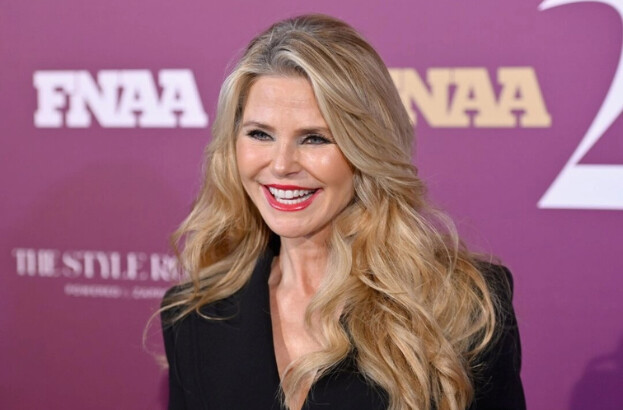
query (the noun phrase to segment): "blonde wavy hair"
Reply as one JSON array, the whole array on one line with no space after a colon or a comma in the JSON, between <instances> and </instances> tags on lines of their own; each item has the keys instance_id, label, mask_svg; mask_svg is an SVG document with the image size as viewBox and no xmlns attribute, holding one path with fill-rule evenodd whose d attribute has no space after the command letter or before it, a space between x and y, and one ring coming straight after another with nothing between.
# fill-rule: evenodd
<instances>
[{"instance_id":1,"label":"blonde wavy hair","mask_svg":"<svg viewBox=\"0 0 623 410\"><path fill-rule=\"evenodd\" d=\"M339 147L355 171L355 197L333 222L328 246L330 255L326 278L307 309L306 323L319 323L322 351L308 354L291 363L281 380L286 406L293 404L296 394L352 353L362 374L388 392L390 409L465 409L473 397L472 380L478 357L496 334L496 302L473 256L463 248L450 221L426 203L424 186L411 162L413 127L383 61L371 46L349 25L330 16L306 15L278 22L250 42L242 57L222 86L211 142L207 148L204 183L192 210L172 238L182 251L178 257L190 276L189 283L164 299L163 310L174 309L173 322L209 303L234 295L249 280L256 260L266 247L271 233L244 190L237 170L235 144L248 90L258 77L268 75L302 76L310 82L325 120Z\"/></svg>"}]
</instances>

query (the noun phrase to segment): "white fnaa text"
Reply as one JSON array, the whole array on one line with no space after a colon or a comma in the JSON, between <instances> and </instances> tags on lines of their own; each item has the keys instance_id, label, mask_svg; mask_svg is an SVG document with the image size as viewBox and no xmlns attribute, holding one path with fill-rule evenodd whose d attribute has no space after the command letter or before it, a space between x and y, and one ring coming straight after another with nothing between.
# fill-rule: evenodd
<instances>
[{"instance_id":1,"label":"white fnaa text","mask_svg":"<svg viewBox=\"0 0 623 410\"><path fill-rule=\"evenodd\" d=\"M188 69L163 69L158 72L157 86L150 70L138 69L130 70L102 70L97 73L97 82L87 70L46 70L34 71L33 84L37 92L37 108L34 114L34 126L41 128L85 128L91 126L93 116L102 127L125 128L143 127L148 128L203 128L208 126L208 117L204 110L193 73Z\"/></svg>"}]
</instances>

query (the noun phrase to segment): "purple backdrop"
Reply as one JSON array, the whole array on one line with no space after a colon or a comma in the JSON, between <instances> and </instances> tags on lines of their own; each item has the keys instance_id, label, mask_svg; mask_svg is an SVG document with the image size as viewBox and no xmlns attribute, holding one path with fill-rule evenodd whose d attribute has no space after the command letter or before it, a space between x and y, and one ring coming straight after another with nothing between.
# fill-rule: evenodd
<instances>
[{"instance_id":1,"label":"purple backdrop","mask_svg":"<svg viewBox=\"0 0 623 410\"><path fill-rule=\"evenodd\" d=\"M202 150L208 140L219 86L236 56L252 36L275 20L306 12L324 12L344 19L359 29L384 57L417 124L417 162L434 201L451 214L468 243L476 250L497 255L515 273L515 305L521 327L524 356L522 375L530 409L612 409L623 404L623 284L621 256L623 237L623 72L621 58L623 0L592 2L548 1L539 9L540 1L331 1L299 2L268 0L257 5L241 1L7 1L0 8L0 176L2 183L0 206L0 409L164 409L166 374L142 345L143 328L175 274L168 251L168 236L185 215L198 188ZM148 335L147 348L158 355L162 350L157 322Z\"/></svg>"}]
</instances>

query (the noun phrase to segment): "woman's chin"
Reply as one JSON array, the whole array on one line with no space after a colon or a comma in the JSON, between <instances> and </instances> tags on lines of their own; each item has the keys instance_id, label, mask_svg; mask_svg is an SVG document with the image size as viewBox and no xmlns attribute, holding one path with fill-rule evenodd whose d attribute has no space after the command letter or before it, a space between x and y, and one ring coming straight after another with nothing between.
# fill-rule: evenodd
<instances>
[{"instance_id":1,"label":"woman's chin","mask_svg":"<svg viewBox=\"0 0 623 410\"><path fill-rule=\"evenodd\" d=\"M292 224L282 223L267 223L271 231L283 239L310 239L328 236L328 231L327 226L321 227L293 226Z\"/></svg>"}]
</instances>

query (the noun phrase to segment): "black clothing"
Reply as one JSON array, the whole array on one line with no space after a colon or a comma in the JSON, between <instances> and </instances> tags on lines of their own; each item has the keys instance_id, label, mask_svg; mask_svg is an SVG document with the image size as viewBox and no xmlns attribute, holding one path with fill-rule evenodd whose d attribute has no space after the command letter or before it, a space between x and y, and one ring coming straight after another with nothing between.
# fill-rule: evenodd
<instances>
[{"instance_id":1,"label":"black clothing","mask_svg":"<svg viewBox=\"0 0 623 410\"><path fill-rule=\"evenodd\" d=\"M273 258L279 251L273 244L258 260L249 283L240 291L228 298L203 307L202 312L209 316L232 317L224 320L207 320L194 313L171 325L166 325L170 312L163 314L165 348L169 366L169 410L280 410L279 379L274 350L270 313L268 279ZM503 334L495 346L486 355L484 361L486 365L479 374L475 384L476 398L469 410L524 410L525 402L519 373L520 367L520 347L516 321L509 298L505 301L508 312ZM384 390L367 382L358 372L353 358L349 357L316 382L311 389L304 406L305 410L383 410L387 409L387 395ZM506 268L496 267L498 277L503 271L510 276ZM495 275L494 265L489 265L488 272Z\"/></svg>"}]
</instances>

